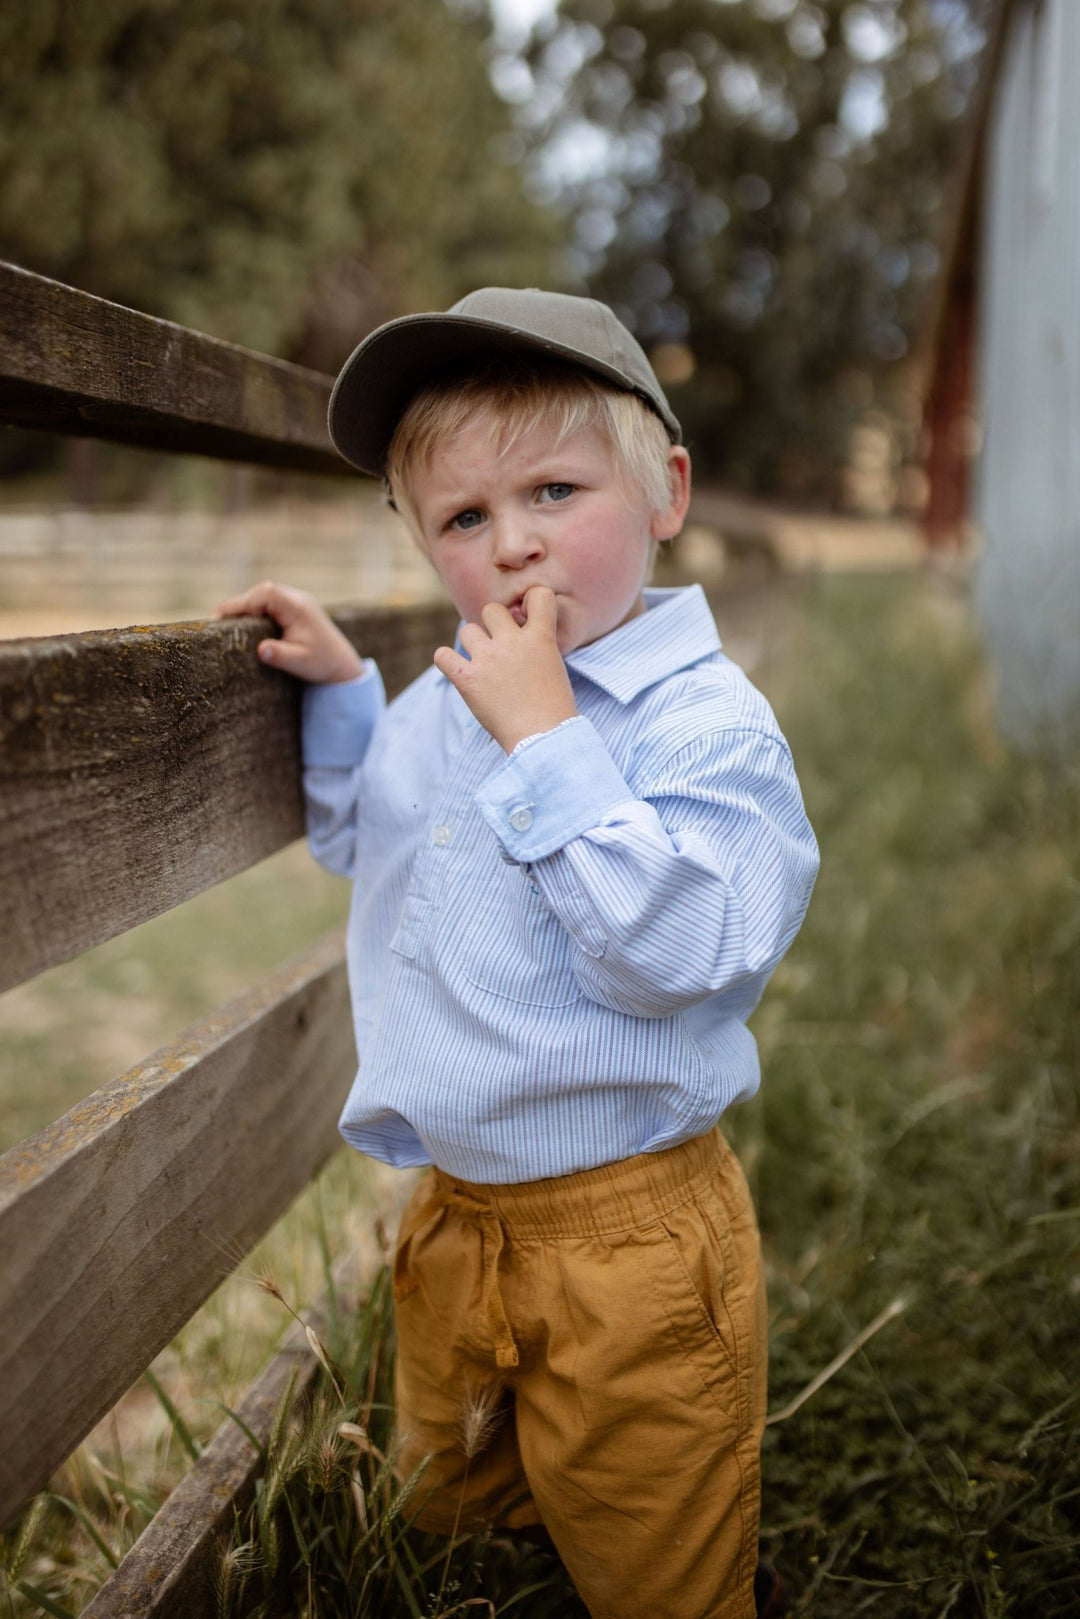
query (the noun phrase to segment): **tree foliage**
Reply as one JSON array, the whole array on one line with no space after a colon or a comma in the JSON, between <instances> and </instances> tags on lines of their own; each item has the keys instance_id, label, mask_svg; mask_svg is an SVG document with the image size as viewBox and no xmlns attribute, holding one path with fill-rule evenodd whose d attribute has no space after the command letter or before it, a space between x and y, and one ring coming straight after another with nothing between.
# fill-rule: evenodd
<instances>
[{"instance_id":1,"label":"tree foliage","mask_svg":"<svg viewBox=\"0 0 1080 1619\"><path fill-rule=\"evenodd\" d=\"M488 154L510 115L490 86L481 28L439 0L7 0L0 13L0 253L28 267L126 304L332 370L369 326L406 308L442 305L483 282L548 276L551 223L523 195L518 174Z\"/></svg>"},{"instance_id":2,"label":"tree foliage","mask_svg":"<svg viewBox=\"0 0 1080 1619\"><path fill-rule=\"evenodd\" d=\"M574 227L570 272L618 307L646 345L689 345L695 375L673 394L703 462L737 481L827 496L853 421L886 387L889 370L909 351L938 268L949 188L983 42L977 0L611 0L563 0L557 17L502 74L522 106L540 189L568 212ZM660 348L673 381L691 362L683 349Z\"/></svg>"}]
</instances>

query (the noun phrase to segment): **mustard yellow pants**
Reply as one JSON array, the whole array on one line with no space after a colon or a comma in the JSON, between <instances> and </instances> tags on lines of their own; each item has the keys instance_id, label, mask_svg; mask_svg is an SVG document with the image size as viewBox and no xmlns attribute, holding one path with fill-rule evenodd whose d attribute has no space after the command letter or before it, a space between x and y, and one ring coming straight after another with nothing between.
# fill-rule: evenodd
<instances>
[{"instance_id":1,"label":"mustard yellow pants","mask_svg":"<svg viewBox=\"0 0 1080 1619\"><path fill-rule=\"evenodd\" d=\"M420 1527L441 1532L544 1523L594 1619L752 1619L759 1516L759 1452L765 1412L766 1334L764 1289L756 1221L742 1169L718 1130L677 1147L565 1177L508 1185L476 1185L433 1170L423 1178L403 1217L395 1268L400 1469L408 1475L427 1457L413 1502ZM476 1433L486 1413L495 1421L489 1433Z\"/></svg>"}]
</instances>

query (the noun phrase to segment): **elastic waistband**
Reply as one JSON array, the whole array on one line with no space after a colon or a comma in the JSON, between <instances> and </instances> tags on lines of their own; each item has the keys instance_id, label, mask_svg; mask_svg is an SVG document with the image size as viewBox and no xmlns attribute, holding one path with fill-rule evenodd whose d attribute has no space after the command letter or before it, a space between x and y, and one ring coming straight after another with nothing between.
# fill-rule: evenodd
<instances>
[{"instance_id":1,"label":"elastic waistband","mask_svg":"<svg viewBox=\"0 0 1080 1619\"><path fill-rule=\"evenodd\" d=\"M643 1154L575 1174L527 1182L503 1184L472 1183L434 1168L435 1190L451 1208L457 1198L488 1206L509 1236L547 1238L612 1234L647 1224L693 1198L703 1183L721 1173L734 1155L718 1128L706 1134L659 1152Z\"/></svg>"}]
</instances>

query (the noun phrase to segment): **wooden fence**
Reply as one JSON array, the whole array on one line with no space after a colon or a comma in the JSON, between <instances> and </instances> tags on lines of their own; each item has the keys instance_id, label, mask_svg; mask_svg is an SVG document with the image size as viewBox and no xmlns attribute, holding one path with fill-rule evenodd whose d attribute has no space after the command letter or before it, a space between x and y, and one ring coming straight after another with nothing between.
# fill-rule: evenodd
<instances>
[{"instance_id":1,"label":"wooden fence","mask_svg":"<svg viewBox=\"0 0 1080 1619\"><path fill-rule=\"evenodd\" d=\"M14 1517L223 1279L225 1253L239 1258L266 1232L336 1147L336 1120L355 1067L341 935L332 935L0 1159L0 1526ZM13 986L192 897L302 836L297 685L259 664L253 654L266 622L237 620L137 628L0 643L0 990ZM352 475L330 445L324 422L332 379L121 308L16 268L0 264L0 422L308 471ZM254 1475L258 1452L235 1423L226 1424L85 1612L89 1616L194 1615L211 1609L212 1551ZM449 627L443 607L396 613L357 609L335 615L348 636L378 659L391 693L421 670ZM261 1440L291 1378L302 1391L316 1368L302 1335L290 1339L238 1408L241 1421Z\"/></svg>"}]
</instances>

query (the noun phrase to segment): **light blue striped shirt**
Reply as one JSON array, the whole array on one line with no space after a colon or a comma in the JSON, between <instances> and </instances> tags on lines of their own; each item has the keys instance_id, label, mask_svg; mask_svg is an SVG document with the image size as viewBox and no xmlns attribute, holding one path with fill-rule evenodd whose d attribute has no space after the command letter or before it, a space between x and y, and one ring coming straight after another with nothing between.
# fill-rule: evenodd
<instances>
[{"instance_id":1,"label":"light blue striped shirt","mask_svg":"<svg viewBox=\"0 0 1080 1619\"><path fill-rule=\"evenodd\" d=\"M724 654L704 595L696 588L646 592L647 612L566 658L580 715L504 753L433 666L387 707L374 664L353 683L305 688L303 734L309 842L317 860L355 882L348 927L348 966L360 1069L340 1121L346 1139L365 1153L398 1166L429 1164L474 1181L511 1182L569 1173L681 1142L709 1130L731 1102L750 1096L760 1083L757 1051L746 1021L803 919L819 861L787 745L764 698Z\"/></svg>"}]
</instances>

